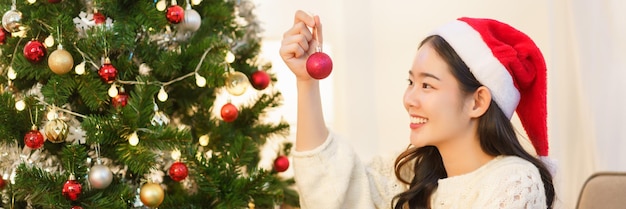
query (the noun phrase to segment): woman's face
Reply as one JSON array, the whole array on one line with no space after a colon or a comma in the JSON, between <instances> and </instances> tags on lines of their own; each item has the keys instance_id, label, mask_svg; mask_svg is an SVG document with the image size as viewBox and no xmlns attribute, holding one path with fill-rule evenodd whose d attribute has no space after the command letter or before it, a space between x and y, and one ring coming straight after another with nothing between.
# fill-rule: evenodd
<instances>
[{"instance_id":1,"label":"woman's face","mask_svg":"<svg viewBox=\"0 0 626 209\"><path fill-rule=\"evenodd\" d=\"M453 139L466 136L473 133L470 123L471 118L468 114L468 107L471 107L472 96L467 96L461 92L459 83L452 73L450 67L439 55L428 42L417 51L412 67L409 72L409 84L404 95L404 105L410 117L410 136L411 144L417 147L421 147L430 145L439 147L447 143L454 142Z\"/></svg>"}]
</instances>

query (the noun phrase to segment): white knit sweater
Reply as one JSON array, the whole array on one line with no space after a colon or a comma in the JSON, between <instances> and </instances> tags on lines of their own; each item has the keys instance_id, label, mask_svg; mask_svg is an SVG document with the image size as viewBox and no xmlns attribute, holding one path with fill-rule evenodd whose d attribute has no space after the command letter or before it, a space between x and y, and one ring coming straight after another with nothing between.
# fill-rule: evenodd
<instances>
[{"instance_id":1,"label":"white knit sweater","mask_svg":"<svg viewBox=\"0 0 626 209\"><path fill-rule=\"evenodd\" d=\"M301 209L347 209L392 208L391 202L394 196L407 189L407 186L397 180L394 173L393 165L395 157L378 157L367 165L360 162L354 151L346 142L339 140L331 133L325 143L313 150L302 152L292 152L296 184L300 194ZM433 209L463 209L467 208L476 209L546 209L546 204L543 184L537 168L529 162L518 157L510 156L500 156L472 172L462 175L439 180L438 188L431 198L431 205Z\"/></svg>"}]
</instances>

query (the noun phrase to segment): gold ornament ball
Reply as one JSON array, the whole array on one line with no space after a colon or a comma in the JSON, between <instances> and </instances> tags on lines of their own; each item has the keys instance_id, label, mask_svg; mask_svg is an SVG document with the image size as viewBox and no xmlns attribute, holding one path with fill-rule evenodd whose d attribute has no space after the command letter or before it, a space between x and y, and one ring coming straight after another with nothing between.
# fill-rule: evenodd
<instances>
[{"instance_id":1,"label":"gold ornament ball","mask_svg":"<svg viewBox=\"0 0 626 209\"><path fill-rule=\"evenodd\" d=\"M249 81L247 77L244 73L236 71L235 72L229 73L226 78L226 90L231 94L235 96L239 96L245 93L249 85Z\"/></svg>"},{"instance_id":2,"label":"gold ornament ball","mask_svg":"<svg viewBox=\"0 0 626 209\"><path fill-rule=\"evenodd\" d=\"M69 127L66 122L62 120L57 118L48 122L44 128L44 132L46 137L47 137L48 141L55 143L60 143L65 142L66 139L69 133Z\"/></svg>"},{"instance_id":3,"label":"gold ornament ball","mask_svg":"<svg viewBox=\"0 0 626 209\"><path fill-rule=\"evenodd\" d=\"M146 206L153 208L157 207L163 202L164 198L164 191L159 184L153 183L146 183L141 187L140 192L140 199L142 203Z\"/></svg>"},{"instance_id":4,"label":"gold ornament ball","mask_svg":"<svg viewBox=\"0 0 626 209\"><path fill-rule=\"evenodd\" d=\"M50 54L48 58L48 64L52 72L56 74L61 75L65 74L71 71L74 65L74 63L72 55L67 51L61 48L59 48Z\"/></svg>"}]
</instances>

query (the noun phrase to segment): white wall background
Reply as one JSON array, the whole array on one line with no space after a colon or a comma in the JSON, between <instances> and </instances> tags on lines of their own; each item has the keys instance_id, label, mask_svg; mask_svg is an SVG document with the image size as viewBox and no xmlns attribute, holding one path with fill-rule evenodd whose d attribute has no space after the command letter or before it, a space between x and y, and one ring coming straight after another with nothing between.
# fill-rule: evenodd
<instances>
[{"instance_id":1,"label":"white wall background","mask_svg":"<svg viewBox=\"0 0 626 209\"><path fill-rule=\"evenodd\" d=\"M332 47L331 54L335 65L332 76L323 82L326 113L330 128L351 141L358 153L366 160L379 153L402 149L408 144L408 118L402 105L402 96L406 83L406 75L419 42L433 28L460 16L487 17L504 21L528 34L544 52L549 72L549 131L552 158L558 161L559 168L556 179L558 208L574 208L580 188L588 176L597 171L626 171L626 122L626 92L626 14L626 1L616 0L537 0L515 1L471 0L445 0L437 1L415 0L320 0L316 1L280 0L256 0L257 6L256 12L265 29L264 56L272 61L279 80L275 85L285 96L285 104L281 112L288 121L295 122L295 84L291 75L278 56L278 47L284 31L291 27L294 13L298 8L321 16L324 27L324 40L326 45Z\"/></svg>"}]
</instances>

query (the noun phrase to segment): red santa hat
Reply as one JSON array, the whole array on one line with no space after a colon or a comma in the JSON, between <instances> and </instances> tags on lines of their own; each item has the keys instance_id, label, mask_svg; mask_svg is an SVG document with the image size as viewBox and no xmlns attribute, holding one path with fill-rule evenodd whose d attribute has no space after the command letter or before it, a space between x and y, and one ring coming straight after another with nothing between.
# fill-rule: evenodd
<instances>
[{"instance_id":1,"label":"red santa hat","mask_svg":"<svg viewBox=\"0 0 626 209\"><path fill-rule=\"evenodd\" d=\"M515 110L538 155L542 157L548 156L547 119L547 82L546 78L547 70L543 56L536 44L525 34L507 24L491 19L483 19L462 17L435 30L432 34L440 36L448 42L469 68L478 81L489 89L495 101L510 120Z\"/></svg>"}]
</instances>

